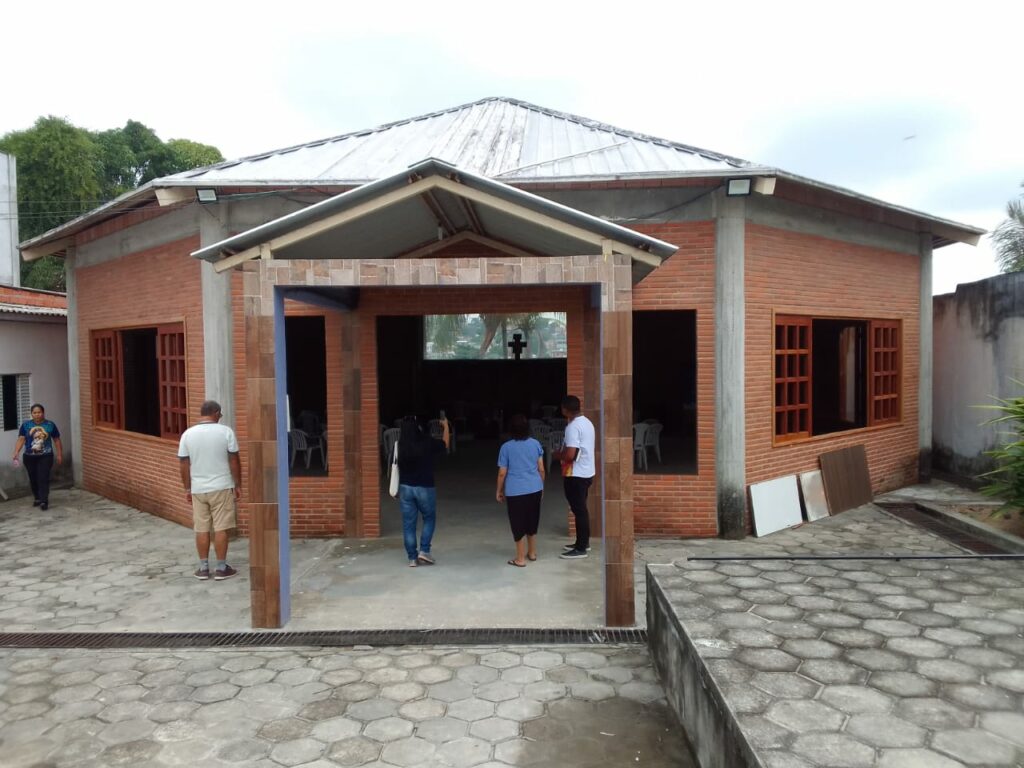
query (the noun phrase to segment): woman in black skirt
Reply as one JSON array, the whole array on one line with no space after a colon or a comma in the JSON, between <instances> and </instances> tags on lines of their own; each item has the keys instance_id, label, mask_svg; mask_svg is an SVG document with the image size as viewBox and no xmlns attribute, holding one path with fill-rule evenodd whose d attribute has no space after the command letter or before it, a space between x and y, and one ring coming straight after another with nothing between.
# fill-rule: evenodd
<instances>
[{"instance_id":1,"label":"woman in black skirt","mask_svg":"<svg viewBox=\"0 0 1024 768\"><path fill-rule=\"evenodd\" d=\"M499 453L496 498L498 502L506 502L510 524L516 547L516 557L507 561L510 566L525 567L527 560L537 560L536 541L545 475L544 452L540 443L529 436L528 422L525 416L517 415L511 419L510 426L512 438L501 446Z\"/></svg>"}]
</instances>

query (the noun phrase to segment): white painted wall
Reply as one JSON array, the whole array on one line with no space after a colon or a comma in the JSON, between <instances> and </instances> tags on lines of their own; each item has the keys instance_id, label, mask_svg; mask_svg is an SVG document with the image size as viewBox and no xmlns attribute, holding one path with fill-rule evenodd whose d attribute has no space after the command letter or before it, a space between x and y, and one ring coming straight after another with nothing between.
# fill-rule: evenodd
<instances>
[{"instance_id":1,"label":"white painted wall","mask_svg":"<svg viewBox=\"0 0 1024 768\"><path fill-rule=\"evenodd\" d=\"M992 460L982 454L1004 441L995 426L981 426L996 413L973 406L991 404L993 396L1003 398L1024 395L1024 387L1013 383L1013 379L1024 382L1024 273L1012 273L957 287L956 293L934 297L934 374L933 461L936 469L971 477L992 467Z\"/></svg>"},{"instance_id":2,"label":"white painted wall","mask_svg":"<svg viewBox=\"0 0 1024 768\"><path fill-rule=\"evenodd\" d=\"M18 240L16 167L15 157L0 153L0 285L20 286L20 256L17 248Z\"/></svg>"},{"instance_id":3,"label":"white painted wall","mask_svg":"<svg viewBox=\"0 0 1024 768\"><path fill-rule=\"evenodd\" d=\"M30 373L31 401L43 403L48 418L55 422L62 433L65 466L58 471L55 467L53 477L55 481L70 476L70 463L73 459L69 438L70 420L66 322L61 318L55 321L10 314L0 314L0 374ZM28 480L23 467L14 468L10 460L17 437L17 430L0 431L0 484L10 496L28 489Z\"/></svg>"}]
</instances>

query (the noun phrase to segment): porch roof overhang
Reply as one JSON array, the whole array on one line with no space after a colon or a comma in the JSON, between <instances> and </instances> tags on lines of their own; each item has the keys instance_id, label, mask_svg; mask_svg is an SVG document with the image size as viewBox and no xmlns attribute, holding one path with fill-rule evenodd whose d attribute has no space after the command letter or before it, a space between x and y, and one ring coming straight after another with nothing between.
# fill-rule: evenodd
<instances>
[{"instance_id":1,"label":"porch roof overhang","mask_svg":"<svg viewBox=\"0 0 1024 768\"><path fill-rule=\"evenodd\" d=\"M211 262L217 271L225 271L254 258L305 259L365 259L425 257L455 243L466 241L517 256L562 256L618 253L630 256L635 267L648 272L677 250L677 246L491 179L458 168L440 160L426 159L395 175L361 186L195 251L192 256Z\"/></svg>"}]
</instances>

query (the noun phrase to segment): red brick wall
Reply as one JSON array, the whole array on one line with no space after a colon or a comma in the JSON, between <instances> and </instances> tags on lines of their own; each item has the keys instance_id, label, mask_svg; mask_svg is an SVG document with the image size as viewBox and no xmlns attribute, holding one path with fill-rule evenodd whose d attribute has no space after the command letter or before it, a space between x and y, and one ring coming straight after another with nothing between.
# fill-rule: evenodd
<instances>
[{"instance_id":1,"label":"red brick wall","mask_svg":"<svg viewBox=\"0 0 1024 768\"><path fill-rule=\"evenodd\" d=\"M67 309L66 295L62 293L0 285L0 303L12 304L35 307L56 308Z\"/></svg>"},{"instance_id":2,"label":"red brick wall","mask_svg":"<svg viewBox=\"0 0 1024 768\"><path fill-rule=\"evenodd\" d=\"M634 474L634 507L636 536L713 536L717 534L714 415L714 278L715 226L713 221L638 225L636 229L679 246L679 251L633 288L633 311L670 310L695 310L697 322L697 417L698 438L697 453L698 475L656 475L656 465L651 464L652 472Z\"/></svg>"},{"instance_id":3,"label":"red brick wall","mask_svg":"<svg viewBox=\"0 0 1024 768\"><path fill-rule=\"evenodd\" d=\"M186 367L188 407L191 421L204 397L204 351L199 262L188 255L199 246L198 238L188 238L76 271L79 320L80 399L82 422L83 478L85 489L185 525L191 525L191 509L186 502L179 475L176 441L94 426L93 419L90 331L184 321L187 350Z\"/></svg>"},{"instance_id":4,"label":"red brick wall","mask_svg":"<svg viewBox=\"0 0 1024 768\"><path fill-rule=\"evenodd\" d=\"M920 267L918 256L847 243L747 223L746 236L746 470L748 483L817 468L820 453L855 444L865 444L873 487L876 492L898 487L917 480L918 442L919 293ZM860 318L897 318L903 321L903 350L902 363L903 423L842 433L779 446L772 446L773 350L773 312Z\"/></svg>"}]
</instances>

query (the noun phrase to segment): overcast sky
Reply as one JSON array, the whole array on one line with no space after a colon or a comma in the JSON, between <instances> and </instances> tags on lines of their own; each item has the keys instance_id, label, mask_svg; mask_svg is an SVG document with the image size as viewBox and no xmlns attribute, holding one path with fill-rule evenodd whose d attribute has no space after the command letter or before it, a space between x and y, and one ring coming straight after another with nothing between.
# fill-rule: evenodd
<instances>
[{"instance_id":1,"label":"overcast sky","mask_svg":"<svg viewBox=\"0 0 1024 768\"><path fill-rule=\"evenodd\" d=\"M187 138L215 145L230 158L360 129L490 96L508 96L781 168L954 220L990 229L1003 218L1006 201L1017 195L1024 177L1024 100L1019 89L1024 3L1014 0L959 2L764 3L522 2L239 3L209 0L203 3L21 2L5 6L0 58L6 75L0 101L0 133L28 127L41 115L56 114L88 129L109 129L134 118L166 138ZM978 248L952 246L936 251L935 293L997 272L986 238Z\"/></svg>"}]
</instances>

